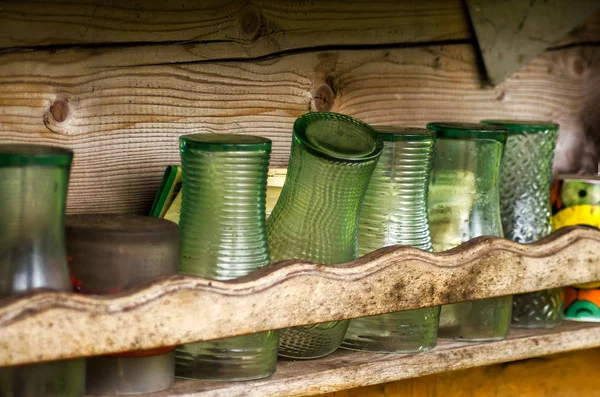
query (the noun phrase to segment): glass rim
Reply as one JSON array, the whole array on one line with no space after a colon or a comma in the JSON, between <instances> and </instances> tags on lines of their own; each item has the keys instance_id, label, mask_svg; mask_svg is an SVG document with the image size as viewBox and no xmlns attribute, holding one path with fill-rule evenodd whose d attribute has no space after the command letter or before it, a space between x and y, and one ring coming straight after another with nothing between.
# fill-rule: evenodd
<instances>
[{"instance_id":1,"label":"glass rim","mask_svg":"<svg viewBox=\"0 0 600 397\"><path fill-rule=\"evenodd\" d=\"M73 159L73 151L62 147L48 145L26 144L0 144L0 166L53 166L70 167Z\"/></svg>"},{"instance_id":2,"label":"glass rim","mask_svg":"<svg viewBox=\"0 0 600 397\"><path fill-rule=\"evenodd\" d=\"M436 137L436 132L428 128L412 127L389 125L375 125L371 126L375 129L377 137L385 141L391 142L400 141L413 141L428 140Z\"/></svg>"},{"instance_id":3,"label":"glass rim","mask_svg":"<svg viewBox=\"0 0 600 397\"><path fill-rule=\"evenodd\" d=\"M492 140L496 141L504 145L506 142L508 134L508 128L491 125L485 125L477 123L453 122L431 122L427 124L427 128L431 129L437 133L437 138L456 139L469 139Z\"/></svg>"},{"instance_id":4,"label":"glass rim","mask_svg":"<svg viewBox=\"0 0 600 397\"><path fill-rule=\"evenodd\" d=\"M293 134L306 148L308 152L316 156L335 161L352 162L363 162L378 158L381 154L383 147L383 141L377 137L377 131L370 125L360 120L350 116L334 112L308 112L297 118L293 126ZM373 146L366 154L359 156L350 156L336 155L332 153L328 153L312 144L306 134L307 126L313 122L322 120L325 121L333 119L360 127L363 133L367 134L373 141Z\"/></svg>"},{"instance_id":5,"label":"glass rim","mask_svg":"<svg viewBox=\"0 0 600 397\"><path fill-rule=\"evenodd\" d=\"M560 125L549 121L531 120L486 119L480 121L481 124L498 126L503 127L508 129L509 135L525 133L552 132L558 132Z\"/></svg>"},{"instance_id":6,"label":"glass rim","mask_svg":"<svg viewBox=\"0 0 600 397\"><path fill-rule=\"evenodd\" d=\"M179 136L180 150L187 148L209 151L263 151L271 149L272 143L270 139L260 136L255 135L237 134L211 133L196 133Z\"/></svg>"}]
</instances>

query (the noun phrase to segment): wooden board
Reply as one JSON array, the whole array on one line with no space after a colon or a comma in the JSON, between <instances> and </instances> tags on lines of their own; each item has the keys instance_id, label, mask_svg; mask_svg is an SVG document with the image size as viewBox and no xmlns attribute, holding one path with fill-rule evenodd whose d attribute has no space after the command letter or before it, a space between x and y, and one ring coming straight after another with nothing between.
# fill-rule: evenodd
<instances>
[{"instance_id":1,"label":"wooden board","mask_svg":"<svg viewBox=\"0 0 600 397\"><path fill-rule=\"evenodd\" d=\"M518 71L527 63L563 37L570 31L584 22L589 15L600 9L600 3L596 0L547 0L542 2L515 0L466 0L471 21L473 25L489 81L494 85L501 83L510 75Z\"/></svg>"},{"instance_id":2,"label":"wooden board","mask_svg":"<svg viewBox=\"0 0 600 397\"><path fill-rule=\"evenodd\" d=\"M299 261L278 262L240 279L224 282L189 276L175 276L155 281L141 289L113 297L100 297L54 292L38 292L8 301L0 309L0 365L7 365L154 348L296 326L372 315L444 304L533 291L600 280L600 231L589 228L579 227L559 230L538 243L523 245L504 239L485 237L472 240L450 251L434 254L408 247L386 247L348 264L337 266L325 266Z\"/></svg>"},{"instance_id":3,"label":"wooden board","mask_svg":"<svg viewBox=\"0 0 600 397\"><path fill-rule=\"evenodd\" d=\"M442 342L433 350L425 353L404 355L366 353L339 350L326 358L310 361L278 361L276 373L272 377L257 381L235 383L188 381L177 381L171 390L154 394L153 397L208 397L309 396L363 386L372 385L474 367L519 360L576 350L596 347L600 346L600 324L572 323L568 322L558 328L547 330L511 330L508 340L491 343L476 343ZM438 395L479 397L488 396L478 393L478 388L464 389L464 395L443 393ZM430 392L422 395L398 394L403 397L430 397L435 395ZM367 394L359 393L367 389L358 390L352 397L373 397ZM519 393L512 394L491 395L497 397L527 396ZM509 380L498 379L493 384L497 389L499 382L507 384ZM543 397L567 397L559 394L548 394ZM537 379L542 380L543 373ZM421 386L422 391L427 386Z\"/></svg>"},{"instance_id":4,"label":"wooden board","mask_svg":"<svg viewBox=\"0 0 600 397\"><path fill-rule=\"evenodd\" d=\"M132 0L48 0L44 1L18 0L0 2L0 48L27 48L45 46L85 46L159 44L182 45L201 44L204 48L198 55L207 59L227 57L255 57L275 52L295 50L301 48L332 45L366 45L394 43L409 43L470 38L470 30L462 3L458 0L390 1L378 0L349 2L338 0L316 1L288 0L284 1L266 0L215 0L207 1L181 0L171 1L149 0L143 2Z\"/></svg>"},{"instance_id":5,"label":"wooden board","mask_svg":"<svg viewBox=\"0 0 600 397\"><path fill-rule=\"evenodd\" d=\"M321 395L323 397L428 397L437 396L470 397L567 397L597 396L600 386L600 348L566 353L513 362L442 373L422 377Z\"/></svg>"},{"instance_id":6,"label":"wooden board","mask_svg":"<svg viewBox=\"0 0 600 397\"><path fill-rule=\"evenodd\" d=\"M556 158L556 171L596 170L600 121L595 107L600 91L600 49L593 46L575 47L547 53L531 62L519 73L496 88L481 88L475 54L470 45L452 46L302 53L256 62L225 62L217 63L197 61L195 54L180 46L145 47L132 49L60 50L52 53L39 51L0 55L0 136L2 141L54 144L72 147L75 152L68 207L70 212L116 212L147 213L166 165L179 163L177 137L185 133L227 132L264 135L274 140L272 167L287 164L292 125L295 118L310 110L333 110L359 117L370 123L420 126L435 120L477 121L484 118L551 119L562 124Z\"/></svg>"}]
</instances>

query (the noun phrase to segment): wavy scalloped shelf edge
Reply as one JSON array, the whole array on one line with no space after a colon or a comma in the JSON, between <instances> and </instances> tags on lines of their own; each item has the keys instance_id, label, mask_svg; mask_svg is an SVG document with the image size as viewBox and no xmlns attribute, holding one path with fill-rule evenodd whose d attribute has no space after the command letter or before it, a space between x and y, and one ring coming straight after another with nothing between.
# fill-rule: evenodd
<instances>
[{"instance_id":1,"label":"wavy scalloped shelf edge","mask_svg":"<svg viewBox=\"0 0 600 397\"><path fill-rule=\"evenodd\" d=\"M157 280L128 293L111 297L99 297L44 291L6 300L0 310L0 366L161 347L306 324L365 316L483 298L520 293L600 280L600 231L584 227L561 229L538 243L523 245L503 239L485 237L472 240L450 251L434 254L407 247L386 247L348 264L332 267L301 261L287 261L274 264L243 278L227 282L214 281L190 276L174 276Z\"/></svg>"}]
</instances>

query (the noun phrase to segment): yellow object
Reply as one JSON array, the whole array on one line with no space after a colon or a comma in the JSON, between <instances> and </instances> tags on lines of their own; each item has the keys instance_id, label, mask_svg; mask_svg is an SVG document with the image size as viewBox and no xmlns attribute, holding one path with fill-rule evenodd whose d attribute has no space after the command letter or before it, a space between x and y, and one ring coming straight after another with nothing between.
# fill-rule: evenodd
<instances>
[{"instance_id":1,"label":"yellow object","mask_svg":"<svg viewBox=\"0 0 600 397\"><path fill-rule=\"evenodd\" d=\"M577 205L562 209L552 217L552 225L554 230L567 226L584 225L594 226L600 228L600 206L594 205ZM585 289L591 289L600 288L600 281L591 283L575 285L576 288Z\"/></svg>"},{"instance_id":2,"label":"yellow object","mask_svg":"<svg viewBox=\"0 0 600 397\"><path fill-rule=\"evenodd\" d=\"M580 225L588 225L598 227L600 227L600 206L592 205L577 205L562 209L552 217L552 221L553 229L556 230L562 227Z\"/></svg>"}]
</instances>

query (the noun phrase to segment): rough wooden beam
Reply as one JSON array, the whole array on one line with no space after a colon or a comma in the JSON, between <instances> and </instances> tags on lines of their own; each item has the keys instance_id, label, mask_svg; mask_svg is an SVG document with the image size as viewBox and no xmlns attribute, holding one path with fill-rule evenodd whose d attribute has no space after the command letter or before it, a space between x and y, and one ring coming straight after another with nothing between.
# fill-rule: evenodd
<instances>
[{"instance_id":1,"label":"rough wooden beam","mask_svg":"<svg viewBox=\"0 0 600 397\"><path fill-rule=\"evenodd\" d=\"M210 0L206 1L182 0L169 1L155 0L86 0L82 1L64 0L5 0L0 3L0 48L21 49L47 47L86 47L150 45L162 44L187 47L196 44L204 46L198 51L198 58L211 59L227 56L245 58L310 46L400 43L409 43L470 38L470 31L464 8L460 0L427 0L423 1L403 0L391 2L382 0L354 1L331 0L310 2L299 0L278 1L274 0Z\"/></svg>"},{"instance_id":2,"label":"rough wooden beam","mask_svg":"<svg viewBox=\"0 0 600 397\"><path fill-rule=\"evenodd\" d=\"M419 377L451 371L519 360L600 346L600 325L568 322L557 328L546 330L512 330L507 340L489 343L440 342L434 350L424 353L404 355L367 353L339 350L331 356L311 361L278 361L276 373L272 377L258 381L229 383L217 382L177 381L172 389L156 394L151 397L294 397L319 395L325 393ZM363 392L355 390L352 396L384 397L379 390L372 394L374 388L365 388ZM512 393L498 394L493 396L526 396L521 389ZM465 396L480 396L479 390L466 388ZM431 397L432 384L424 388L429 393L417 394L413 396ZM592 377L598 373L597 368L588 368L586 374ZM395 395L405 397L409 396L406 392ZM559 393L545 396L564 396ZM502 380L506 379L507 374L503 373ZM439 395L455 395L443 392ZM502 387L495 382L495 388Z\"/></svg>"},{"instance_id":3,"label":"rough wooden beam","mask_svg":"<svg viewBox=\"0 0 600 397\"><path fill-rule=\"evenodd\" d=\"M0 310L0 365L7 365L150 348L218 338L292 326L359 317L416 308L525 292L600 280L600 231L580 227L561 230L536 244L522 245L499 238L478 238L447 252L434 254L407 247L387 247L348 264L332 267L297 261L279 262L236 281L222 282L193 277L175 276L154 282L141 289L116 297L98 297L52 292L42 292L8 302Z\"/></svg>"}]
</instances>

